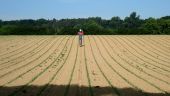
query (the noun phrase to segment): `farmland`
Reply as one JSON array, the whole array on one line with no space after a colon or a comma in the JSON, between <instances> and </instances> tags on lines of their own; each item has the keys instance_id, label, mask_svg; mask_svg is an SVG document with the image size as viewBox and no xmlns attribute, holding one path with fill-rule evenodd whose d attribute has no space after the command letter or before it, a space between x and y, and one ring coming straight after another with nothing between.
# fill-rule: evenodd
<instances>
[{"instance_id":1,"label":"farmland","mask_svg":"<svg viewBox=\"0 0 170 96\"><path fill-rule=\"evenodd\" d=\"M80 47L78 44L78 36L71 35L59 36L0 36L0 96L170 96L170 36L166 35L106 35L86 35L84 39L84 46Z\"/></svg>"}]
</instances>

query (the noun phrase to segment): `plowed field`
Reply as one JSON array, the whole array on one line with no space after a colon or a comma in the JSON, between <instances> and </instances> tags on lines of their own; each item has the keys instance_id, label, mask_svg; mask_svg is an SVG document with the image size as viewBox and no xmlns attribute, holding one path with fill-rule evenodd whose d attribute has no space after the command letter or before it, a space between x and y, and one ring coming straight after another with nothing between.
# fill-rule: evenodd
<instances>
[{"instance_id":1,"label":"plowed field","mask_svg":"<svg viewBox=\"0 0 170 96\"><path fill-rule=\"evenodd\" d=\"M0 96L170 96L170 36L164 35L157 35L153 36L151 35L139 36L135 35L131 36L129 35L125 36L113 35L104 36L92 35L85 35L83 46L81 48L78 44L78 36L71 36L66 36L0 36Z\"/></svg>"}]
</instances>

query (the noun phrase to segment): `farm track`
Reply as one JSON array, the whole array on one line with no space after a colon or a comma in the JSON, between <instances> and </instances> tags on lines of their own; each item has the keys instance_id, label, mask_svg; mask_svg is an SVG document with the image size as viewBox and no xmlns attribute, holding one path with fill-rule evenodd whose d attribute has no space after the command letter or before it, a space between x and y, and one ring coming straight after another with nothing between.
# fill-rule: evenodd
<instances>
[{"instance_id":1,"label":"farm track","mask_svg":"<svg viewBox=\"0 0 170 96\"><path fill-rule=\"evenodd\" d=\"M6 39L7 40L2 40L2 35L1 37L0 42L1 43L0 47L0 51L1 53L4 52L9 51L14 48L16 48L20 46L26 42L28 43L28 42L32 40L36 40L38 38L30 37L24 37L20 36L22 37L20 38L17 37L19 36L11 37L6 36ZM5 39L5 37L3 37L3 39Z\"/></svg>"},{"instance_id":2,"label":"farm track","mask_svg":"<svg viewBox=\"0 0 170 96\"><path fill-rule=\"evenodd\" d=\"M169 54L167 54L167 52L165 52L156 48L152 43L149 44L149 42L144 41L144 39L141 39L141 38L136 38L136 40L138 40L139 42L142 42L143 46L145 46L145 44L151 45L150 46L147 46L149 48L150 47L151 49L154 49L152 51L154 51L155 54L157 53L157 55L159 55L158 57L161 55L162 57L165 57L166 59L169 59L167 57L169 57L170 56ZM159 53L156 52L159 52ZM161 53L159 54L159 53Z\"/></svg>"},{"instance_id":3,"label":"farm track","mask_svg":"<svg viewBox=\"0 0 170 96\"><path fill-rule=\"evenodd\" d=\"M160 82L161 81L168 84L169 86L169 82L163 80L158 77L156 77L152 75L151 74L146 72L143 70L139 69L139 67L137 66L135 66L130 63L126 60L121 57L121 54L117 54L115 51L115 55L116 53L117 55L121 60L125 62L125 64L123 65L127 64L125 65L129 65L125 67L122 65L120 65L120 66L132 74L141 79L145 81L145 82L149 82L148 83L161 91L164 91L158 87L150 82L143 78L142 77L142 76L146 78L147 78L154 77L152 78L156 79L161 80L156 82ZM136 71L134 73L130 70L128 70L132 68L129 67L134 67L132 69ZM137 73L141 76L136 75L135 73ZM163 85L164 84L160 84L159 86ZM165 83L165 86L167 86L166 89L168 87ZM165 89L164 92L166 92L167 93ZM145 74L140 74L143 73ZM117 60L116 58L115 60ZM155 81L157 80L153 80ZM148 77L147 76L148 74Z\"/></svg>"},{"instance_id":4,"label":"farm track","mask_svg":"<svg viewBox=\"0 0 170 96\"><path fill-rule=\"evenodd\" d=\"M149 46L145 46L145 44L143 41L141 44L142 39L141 41L139 37L139 41L138 38L128 38L131 39L133 40L131 41L135 40L138 45L139 43L139 47L143 48L143 50L144 48L146 52L147 51L151 53L152 53L152 55L158 59L169 63L169 61L170 61L168 57L170 56L168 54L166 57L166 54L162 54L159 50L155 49L155 47L151 47L151 45ZM146 41L146 43L147 43L147 42Z\"/></svg>"},{"instance_id":5,"label":"farm track","mask_svg":"<svg viewBox=\"0 0 170 96\"><path fill-rule=\"evenodd\" d=\"M165 48L169 49L170 47L169 45L165 44L163 44L159 42L154 39L150 38L150 40L158 44L159 44Z\"/></svg>"},{"instance_id":6,"label":"farm track","mask_svg":"<svg viewBox=\"0 0 170 96\"><path fill-rule=\"evenodd\" d=\"M78 42L76 42L77 47L76 50L77 48L76 53L75 57L76 56L74 61L73 59L74 63L73 67L71 73L71 74L69 78L69 80L64 93L64 96L68 96L70 94L68 94L70 89L71 83L73 79L73 77L77 63L78 59L77 61L78 56L79 48ZM73 96L74 96L74 95L73 94Z\"/></svg>"},{"instance_id":7,"label":"farm track","mask_svg":"<svg viewBox=\"0 0 170 96\"><path fill-rule=\"evenodd\" d=\"M137 67L136 68L141 71L145 71L147 68L147 71L152 71L156 73L154 74L158 75L159 78L159 76L162 77L160 76L163 75L166 76L163 78L170 78L168 75L161 73L160 72L148 67L148 65L146 65L137 59L133 59L136 57L137 57L137 56L133 54L133 53L128 50L123 50L125 49L123 48L119 51L121 52L122 50L122 53L119 53L123 55L122 57L118 56L123 59L124 59L124 62L125 60L128 64L132 64L130 65L135 67L133 68ZM123 45L118 45L118 42L116 45L115 42L113 42L114 44L117 48L121 48L122 46ZM130 59L131 56L129 55L135 56L131 58ZM127 53L127 51L129 51L130 54ZM157 74L161 74L161 75L160 75ZM149 73L151 72L147 72ZM169 81L168 79L167 81Z\"/></svg>"},{"instance_id":8,"label":"farm track","mask_svg":"<svg viewBox=\"0 0 170 96\"><path fill-rule=\"evenodd\" d=\"M22 47L20 47L23 49L20 49L16 50L11 53L9 53L2 56L4 57L0 59L7 59L5 58L10 59L12 57L14 57L16 55L25 53L25 50L27 52L28 51L32 48L35 48L33 47L38 46L38 44L43 42L44 41L46 40L43 38L39 40L33 40L33 42L30 42L30 43ZM26 48L22 48L24 47ZM19 51L19 52L18 53L18 51Z\"/></svg>"},{"instance_id":9,"label":"farm track","mask_svg":"<svg viewBox=\"0 0 170 96\"><path fill-rule=\"evenodd\" d=\"M65 42L64 48L59 52L61 53L57 54L52 53L52 55L50 56L55 55L57 56L57 58L53 57L54 58L50 57L49 55L49 58L43 61L47 61L45 62L40 63L40 65L41 63L41 68L40 66L39 65L34 67L26 72L25 74L22 74L22 78L24 78L25 76L25 80L27 76L28 77L30 77L30 80L26 80L24 82L23 83L26 81L26 84L24 85L29 85L33 82L40 76L50 68L51 68L52 64L53 66L56 61L56 59L57 61L59 57L62 53L69 39L68 37L66 44ZM21 89L22 90L23 90L27 87L25 86L20 88L18 89L20 90L17 90L11 93L9 96L15 96L17 93L18 95L22 93ZM34 75L32 74L27 74L28 71L36 71L38 72L33 74L35 74L33 78L32 79L29 75ZM8 84L12 83L13 81L12 82L8 82ZM44 66L44 68L41 69L42 66L43 68ZM38 67L37 69L35 68Z\"/></svg>"},{"instance_id":10,"label":"farm track","mask_svg":"<svg viewBox=\"0 0 170 96\"><path fill-rule=\"evenodd\" d=\"M118 89L114 85L111 84L111 81L107 77L104 72L103 72L104 70L102 70L102 68L104 69L103 67L105 66L102 66L102 68L101 68L101 66L99 65L99 60L101 60L99 59L98 60L96 59L97 58L97 56L100 56L98 55L96 56L94 55L95 52L92 52L95 51L95 50L92 49L92 44L90 38L88 36L89 44L90 44L90 49L93 57L93 56L94 60L103 77L101 73L107 82L110 86L111 87L114 95L114 96L120 96L120 92L118 92ZM107 68L105 68L105 70L107 70ZM94 46L94 44L93 45ZM98 48L98 47L97 47ZM96 52L97 53L97 52Z\"/></svg>"},{"instance_id":11,"label":"farm track","mask_svg":"<svg viewBox=\"0 0 170 96\"><path fill-rule=\"evenodd\" d=\"M144 55L142 55L142 53L134 48L134 47L131 46L133 45L127 44L129 43L125 40L123 39L122 38L120 42L123 43L125 43L123 44L127 46L125 47L130 47L129 50L130 48L132 52L133 50L133 54L135 54L137 58L139 56L141 59L142 60L147 63L151 64L155 67L159 68L165 71L170 72L169 68L168 70L169 66L168 68L166 65L151 59L149 59L151 58ZM118 38L113 38L116 39L118 40ZM119 39L120 41L120 38ZM164 65L165 65L165 66L164 67Z\"/></svg>"},{"instance_id":12,"label":"farm track","mask_svg":"<svg viewBox=\"0 0 170 96\"><path fill-rule=\"evenodd\" d=\"M86 75L88 79L88 85L89 89L88 87L89 92L88 95L90 96L94 96L94 95L91 82L90 77L91 79L90 74L90 72L89 72L87 60L86 53L86 48L84 47L84 55L85 63ZM84 46L86 46L87 45L85 41L85 43Z\"/></svg>"},{"instance_id":13,"label":"farm track","mask_svg":"<svg viewBox=\"0 0 170 96\"><path fill-rule=\"evenodd\" d=\"M55 45L55 42L54 42L51 47L50 46L47 50L43 50L45 52L41 52L41 50L38 52L40 52L42 53L37 56L39 57L31 56L33 57L33 61L31 58L28 63L25 62L23 63L24 65L17 63L19 66L20 67L14 66L16 67L12 67L13 69L8 68L8 70L5 70L6 73L0 76L0 78L5 77L3 76L7 76L7 74L11 73L24 67L28 66L34 62L35 61L42 57L42 56L48 52L51 48L52 47ZM17 67L16 68L16 69L13 68ZM58 40L58 39L57 38L57 40ZM44 48L43 47L43 49L44 49ZM16 64L15 63L15 65L16 65ZM20 66L21 65L23 66ZM10 71L9 72L9 70L10 70ZM4 72L4 71L3 70L3 72ZM1 73L2 73L2 72L1 71Z\"/></svg>"},{"instance_id":14,"label":"farm track","mask_svg":"<svg viewBox=\"0 0 170 96\"><path fill-rule=\"evenodd\" d=\"M25 53L20 52L13 55L14 57L10 59L7 59L7 60L4 58L2 58L8 62L4 62L0 64L2 67L2 65L6 65L11 64L12 65L23 61L27 59L30 59L28 58L32 56L37 53L35 51L40 48L41 48L41 45L43 49L45 43L49 44L48 43L52 40L47 41L49 40L44 40L46 41L40 42L40 44L35 46L35 49L34 46L32 50L32 48L27 48L30 49L25 52L27 53L23 52Z\"/></svg>"},{"instance_id":15,"label":"farm track","mask_svg":"<svg viewBox=\"0 0 170 96\"><path fill-rule=\"evenodd\" d=\"M170 47L170 43L169 42L170 38L169 41L168 38L163 38L160 40L162 40L166 43L164 44L168 44Z\"/></svg>"},{"instance_id":16,"label":"farm track","mask_svg":"<svg viewBox=\"0 0 170 96\"><path fill-rule=\"evenodd\" d=\"M17 49L13 48L15 50L7 51L6 51L0 54L0 58L1 56L5 57L3 56L16 52L21 50L19 49L24 49L25 47L28 48L26 47L36 41L36 38L32 38L34 39L32 40L33 39L29 40L29 44L28 42L26 43L22 42L25 43L21 46L18 47L20 48L15 48ZM16 43L18 43L17 41ZM31 41L31 42L30 43L30 41Z\"/></svg>"},{"instance_id":17,"label":"farm track","mask_svg":"<svg viewBox=\"0 0 170 96\"><path fill-rule=\"evenodd\" d=\"M60 42L60 43L54 46L55 45L51 46L48 46L48 47L47 51L46 49L44 53L32 61L30 61L26 64L22 65L24 66L18 67L18 68L11 71L6 74L4 74L4 76L9 75L11 74L9 73L12 73L14 71L16 71L14 75L15 76L17 72L19 74L21 75L19 75L13 79L9 82L9 81L3 85L5 85L8 84L22 76L27 73L33 70L34 69L38 68L36 67L40 67L44 64L48 62L47 61L50 59L53 59L51 58L52 54L56 54L57 56L57 52L54 52L60 49L58 49L63 42L63 41ZM23 70L24 71L26 71L22 73L22 74L19 72ZM8 79L9 77L9 76L8 76L4 79ZM29 70L26 68L31 68ZM25 68L26 69L21 69L21 68ZM11 77L10 75L11 78L13 75L13 73ZM63 40L65 38L61 39ZM7 81L5 80L4 80L5 82ZM53 47L55 48L50 48ZM50 51L52 52L49 52Z\"/></svg>"},{"instance_id":18,"label":"farm track","mask_svg":"<svg viewBox=\"0 0 170 96\"><path fill-rule=\"evenodd\" d=\"M121 69L122 67L121 71L125 70L124 74L125 73L129 73L129 75L132 75L130 77L136 78L139 83L139 80L142 85L141 88L142 86L144 91L144 88L146 92L145 85L146 86L150 89L150 88L153 89L154 85L145 80L146 79L142 78L136 74L138 73L141 74L139 72L134 69L134 70L129 70L132 68L129 66L125 66L129 63L127 62L121 58L120 59L121 54L117 54L117 52L116 51L112 51L115 53L112 53L116 55L111 55L111 58L116 62L117 62L120 67ZM135 85L136 82L137 81L133 82ZM135 70L136 72L132 72ZM129 77L128 79L130 79ZM149 85L151 84L151 86ZM139 84L138 86L140 86ZM144 84L145 86L143 86ZM157 88L156 89L157 91ZM159 88L158 89L159 91Z\"/></svg>"},{"instance_id":19,"label":"farm track","mask_svg":"<svg viewBox=\"0 0 170 96\"><path fill-rule=\"evenodd\" d=\"M136 67L140 70L144 72L145 74L150 75L150 76L158 79L162 81L167 83L168 85L169 83L170 82L165 82L170 80L163 81L165 80L162 80L159 78L163 78L166 79L165 78L170 76L166 75L165 76L167 77L161 77L163 76L156 74L160 72L156 72L155 75L155 76L151 76L151 74L148 74L151 72L146 72L142 69L144 68L138 68L140 67L138 63L135 67L134 65L134 69ZM132 65L130 61L129 64L131 64L133 67L133 63ZM133 60L133 62L137 62L135 61ZM129 57L128 60L130 60ZM156 75L158 77L155 77ZM154 71L156 70L151 70ZM142 65L141 63L140 65ZM128 61L127 60L127 62L128 62ZM146 68L147 68L147 67L146 66Z\"/></svg>"},{"instance_id":20,"label":"farm track","mask_svg":"<svg viewBox=\"0 0 170 96\"><path fill-rule=\"evenodd\" d=\"M24 36L18 39L15 37L4 37L0 39L0 46L2 46L0 53L0 96L170 96L170 57L169 53L170 43L170 36L157 36L139 36L135 35L131 36L111 36L105 35L101 36L97 35L91 36L89 35L84 38L85 41L83 46L79 48L78 41L78 36L31 36L31 38L27 37L23 40ZM6 48L10 48L10 50L6 50Z\"/></svg>"},{"instance_id":21,"label":"farm track","mask_svg":"<svg viewBox=\"0 0 170 96\"><path fill-rule=\"evenodd\" d=\"M0 41L1 45L0 46L0 52L8 51L11 50L12 47L16 47L23 43L24 42L26 42L26 40L21 40L24 38L20 39L22 38L16 40L14 39L15 40L4 41ZM19 44L14 43L17 42Z\"/></svg>"},{"instance_id":22,"label":"farm track","mask_svg":"<svg viewBox=\"0 0 170 96\"><path fill-rule=\"evenodd\" d=\"M51 82L53 79L61 69L64 66L65 62L66 61L69 54L70 50L67 50L68 43L66 43L64 46L64 47L57 57L55 58L54 59L49 66L44 69L46 70L44 70L35 77L29 82L29 86L32 85L36 84L36 83L40 84L40 82L42 82L44 85L45 83L46 85L47 80L49 80L49 82L47 84ZM32 94L39 94L37 95L41 94L41 93L42 92L40 88L40 93L37 93L33 91L35 90L28 90L27 88L23 88L20 90L24 90L31 91ZM15 92L16 95L19 96L24 96L24 93L23 95L22 91L18 92L19 93ZM64 53L66 57L66 52L68 52L68 54L66 58L63 57L63 55ZM45 80L43 80L43 82L38 80L42 80L45 76L47 79ZM57 64L57 62L62 62L62 59L64 63L60 64L62 63ZM44 86L46 87L42 88L42 90L46 88L48 86ZM69 42L71 46L72 46L72 43ZM69 39L67 39L67 42L68 42ZM56 70L57 68L57 72L55 72ZM51 73L50 74L49 76L48 74ZM51 78L49 78L49 77L53 77ZM53 74L54 72L54 76ZM47 76L48 75L48 77L48 79ZM71 50L71 47L70 48ZM55 65L56 64L58 65Z\"/></svg>"},{"instance_id":23,"label":"farm track","mask_svg":"<svg viewBox=\"0 0 170 96\"><path fill-rule=\"evenodd\" d=\"M153 39L148 38L140 37L143 39L144 38L144 40L148 40L149 42L150 43L156 46L157 48L158 46L160 50L161 48L161 50L166 52L170 52L170 48L168 48L164 46L162 46L162 44L152 40Z\"/></svg>"},{"instance_id":24,"label":"farm track","mask_svg":"<svg viewBox=\"0 0 170 96\"><path fill-rule=\"evenodd\" d=\"M132 59L130 60L141 62L140 64L142 64L140 65L151 70L153 70L161 74L167 75L165 76L169 77L168 73L166 74L163 73L168 72L170 72L170 71L165 69L160 66L158 66L153 63L153 64L150 62L149 62L146 60L142 58L140 57L142 56L137 56L141 54L134 54L134 52L131 52L128 47L127 48L124 43L124 47L123 45L120 41L115 38L117 40L112 42L116 42L116 41L121 45L119 46L123 47L122 51L123 49L123 52L127 52L125 54L128 56L130 56L128 57ZM137 53L139 53L135 51L137 50L133 50ZM163 70L164 72L162 72ZM127 53L128 52L130 53Z\"/></svg>"},{"instance_id":25,"label":"farm track","mask_svg":"<svg viewBox=\"0 0 170 96\"><path fill-rule=\"evenodd\" d=\"M67 44L67 46L64 50L66 51L63 53L61 54L61 59L62 59L59 63L58 61L58 66L57 64L56 68L52 69L54 70L54 75L52 75L50 79L46 85L47 86L45 86L38 92L37 96L44 96L46 94L49 96L55 96L56 92L58 92L59 94L63 94L61 93L65 94L63 92L65 91L63 90L60 92L59 93L55 88L56 91L53 90L53 87L49 86L49 85L57 82L55 81L57 78L60 79L60 78L58 78L61 73L63 69L64 71L65 66L67 66L68 58L69 58L71 54L70 55L71 51L72 49L73 51L74 40L75 42L75 37L70 37L72 38L71 43L70 41L68 46ZM48 93L49 89L51 91L50 94ZM63 56L62 54L63 54L65 55ZM70 84L66 85L69 86L69 85ZM74 65L73 68L75 67Z\"/></svg>"},{"instance_id":26,"label":"farm track","mask_svg":"<svg viewBox=\"0 0 170 96\"><path fill-rule=\"evenodd\" d=\"M159 63L161 61L168 64L167 66L170 67L168 66L170 62L169 63L170 60L162 60L160 57L159 59L157 54L155 57L152 53L154 51L150 50L148 51L150 52L146 51L149 49L146 48L143 47L145 46L140 46L136 41L136 43L128 38L125 37L123 38L126 38L126 41L131 42L132 45L135 45L135 48L139 49L145 53L146 53L147 57L151 57L149 58L154 59L156 60L154 61L159 60Z\"/></svg>"},{"instance_id":27,"label":"farm track","mask_svg":"<svg viewBox=\"0 0 170 96\"><path fill-rule=\"evenodd\" d=\"M113 74L114 73L118 75L117 77L116 75L116 78L120 78L117 82L119 83L117 84L121 84L123 85L116 85L120 87L120 86L124 85L135 88L137 91L142 92L142 89L138 87L138 86L133 84L133 82L129 81L128 78L125 77L121 74L119 73L122 73L117 71L119 70L116 70L116 68L112 66L112 63L108 63L110 62L105 59L109 59L105 57L104 57L100 50L98 49L103 59L113 72L110 72ZM109 54L109 57L111 57L112 60L112 56L108 50L105 46L103 42L99 36L98 39L99 37L99 42L100 40L102 44L101 45L105 48L103 49L107 51L105 52L108 56ZM140 96L146 95L147 96L147 95L143 93L141 94L137 94ZM118 63L119 65L119 62L114 62L117 64ZM127 94L123 92L122 92L122 94Z\"/></svg>"}]
</instances>

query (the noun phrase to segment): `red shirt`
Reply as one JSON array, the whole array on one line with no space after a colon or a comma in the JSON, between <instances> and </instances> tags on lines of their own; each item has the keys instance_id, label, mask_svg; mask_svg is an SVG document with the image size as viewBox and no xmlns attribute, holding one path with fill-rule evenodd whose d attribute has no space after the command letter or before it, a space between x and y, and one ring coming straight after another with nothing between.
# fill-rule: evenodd
<instances>
[{"instance_id":1,"label":"red shirt","mask_svg":"<svg viewBox=\"0 0 170 96\"><path fill-rule=\"evenodd\" d=\"M82 31L77 33L79 34L77 35L84 35L84 32Z\"/></svg>"}]
</instances>

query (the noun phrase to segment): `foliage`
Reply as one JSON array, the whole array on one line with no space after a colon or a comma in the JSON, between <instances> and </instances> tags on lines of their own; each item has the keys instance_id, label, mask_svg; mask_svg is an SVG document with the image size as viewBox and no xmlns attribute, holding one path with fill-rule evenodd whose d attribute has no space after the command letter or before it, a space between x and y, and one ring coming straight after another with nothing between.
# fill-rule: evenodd
<instances>
[{"instance_id":1,"label":"foliage","mask_svg":"<svg viewBox=\"0 0 170 96\"><path fill-rule=\"evenodd\" d=\"M56 20L55 18L51 20L47 20L42 18L40 19L34 20L30 19L20 20L4 21L0 20L0 34L3 35L76 35L78 30L80 29L80 28L84 30L85 34L92 35L112 35L117 34L115 35L128 34L170 34L170 16L165 16L157 19L153 18L149 18L144 20L142 19L140 19L140 17L136 12L132 12L129 17L125 17L125 19L121 19L119 16L113 17L109 20L102 19L101 17L77 18L79 19L66 19Z\"/></svg>"}]
</instances>

